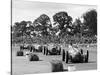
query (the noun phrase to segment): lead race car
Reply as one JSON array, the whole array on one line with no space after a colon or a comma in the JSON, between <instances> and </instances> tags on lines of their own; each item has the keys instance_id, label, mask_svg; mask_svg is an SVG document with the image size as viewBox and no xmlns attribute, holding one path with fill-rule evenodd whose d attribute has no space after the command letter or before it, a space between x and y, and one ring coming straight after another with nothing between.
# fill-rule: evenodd
<instances>
[{"instance_id":1,"label":"lead race car","mask_svg":"<svg viewBox=\"0 0 100 75\"><path fill-rule=\"evenodd\" d=\"M66 63L70 62L75 63L87 63L89 58L89 51L87 49L85 53L83 53L83 49L78 49L78 47L74 47L71 45L69 45L68 51L66 51L65 57L65 61Z\"/></svg>"}]
</instances>

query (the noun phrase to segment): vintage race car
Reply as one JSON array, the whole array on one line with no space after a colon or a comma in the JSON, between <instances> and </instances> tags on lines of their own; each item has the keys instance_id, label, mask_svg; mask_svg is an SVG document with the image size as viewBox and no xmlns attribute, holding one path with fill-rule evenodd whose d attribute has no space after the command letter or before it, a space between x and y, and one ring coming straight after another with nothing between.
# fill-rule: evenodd
<instances>
[{"instance_id":1,"label":"vintage race car","mask_svg":"<svg viewBox=\"0 0 100 75\"><path fill-rule=\"evenodd\" d=\"M68 62L72 62L72 63L87 63L89 58L89 51L87 50L84 54L82 49L78 50L77 48L75 48L76 50L72 50L72 52L70 50L66 51L66 53L65 53L65 61L67 64ZM77 51L76 51L77 50Z\"/></svg>"},{"instance_id":2,"label":"vintage race car","mask_svg":"<svg viewBox=\"0 0 100 75\"><path fill-rule=\"evenodd\" d=\"M46 55L60 55L61 53L61 47L57 46L53 46L51 47L50 45L46 51Z\"/></svg>"},{"instance_id":3,"label":"vintage race car","mask_svg":"<svg viewBox=\"0 0 100 75\"><path fill-rule=\"evenodd\" d=\"M35 52L42 52L42 46L37 44L34 44L32 48L32 51Z\"/></svg>"},{"instance_id":4,"label":"vintage race car","mask_svg":"<svg viewBox=\"0 0 100 75\"><path fill-rule=\"evenodd\" d=\"M20 50L24 50L29 49L29 45L25 44L24 45L20 45Z\"/></svg>"},{"instance_id":5,"label":"vintage race car","mask_svg":"<svg viewBox=\"0 0 100 75\"><path fill-rule=\"evenodd\" d=\"M29 50L31 52L42 52L42 46L37 44L32 45L32 44L28 45L22 45L20 46L20 50Z\"/></svg>"}]
</instances>

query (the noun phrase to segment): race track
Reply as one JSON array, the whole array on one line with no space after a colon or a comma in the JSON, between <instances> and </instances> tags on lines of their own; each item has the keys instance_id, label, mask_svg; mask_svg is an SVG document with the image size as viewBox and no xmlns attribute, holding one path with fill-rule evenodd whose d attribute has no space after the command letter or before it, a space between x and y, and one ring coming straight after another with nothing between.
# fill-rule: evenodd
<instances>
[{"instance_id":1,"label":"race track","mask_svg":"<svg viewBox=\"0 0 100 75\"><path fill-rule=\"evenodd\" d=\"M38 61L30 62L28 58L24 56L20 57L22 56L16 56L16 51L19 50L19 47L12 47L12 75L22 75L27 74L42 73L47 73L51 72L51 66L50 62L53 60L60 60L61 62L62 58L61 55L57 55L49 56L51 55L46 56L41 53L34 53L37 54L39 56L40 60L41 61ZM84 48L86 47L82 48L83 49L85 50L83 51L88 50L89 50L89 63L74 63L76 64L71 63L65 64L67 63L63 62L64 69L67 69L69 65L70 66L74 66L76 68L75 71L88 70L96 70L97 68L97 48L95 47Z\"/></svg>"}]
</instances>

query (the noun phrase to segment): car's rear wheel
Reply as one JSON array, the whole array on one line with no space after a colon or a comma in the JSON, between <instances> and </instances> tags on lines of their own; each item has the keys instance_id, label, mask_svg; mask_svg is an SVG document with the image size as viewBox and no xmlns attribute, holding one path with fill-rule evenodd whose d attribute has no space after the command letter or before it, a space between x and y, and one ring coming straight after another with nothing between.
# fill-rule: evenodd
<instances>
[{"instance_id":1,"label":"car's rear wheel","mask_svg":"<svg viewBox=\"0 0 100 75\"><path fill-rule=\"evenodd\" d=\"M81 49L81 54L83 54L83 49Z\"/></svg>"},{"instance_id":2,"label":"car's rear wheel","mask_svg":"<svg viewBox=\"0 0 100 75\"><path fill-rule=\"evenodd\" d=\"M59 50L59 55L61 55L61 47Z\"/></svg>"},{"instance_id":3,"label":"car's rear wheel","mask_svg":"<svg viewBox=\"0 0 100 75\"><path fill-rule=\"evenodd\" d=\"M65 50L63 50L62 55L62 61L65 61Z\"/></svg>"},{"instance_id":4,"label":"car's rear wheel","mask_svg":"<svg viewBox=\"0 0 100 75\"><path fill-rule=\"evenodd\" d=\"M89 59L89 51L87 49L87 54L85 56L85 62L87 63Z\"/></svg>"},{"instance_id":5,"label":"car's rear wheel","mask_svg":"<svg viewBox=\"0 0 100 75\"><path fill-rule=\"evenodd\" d=\"M66 52L66 63L68 63L69 58L69 54L67 50Z\"/></svg>"},{"instance_id":6,"label":"car's rear wheel","mask_svg":"<svg viewBox=\"0 0 100 75\"><path fill-rule=\"evenodd\" d=\"M46 51L46 55L48 55L48 48Z\"/></svg>"},{"instance_id":7,"label":"car's rear wheel","mask_svg":"<svg viewBox=\"0 0 100 75\"><path fill-rule=\"evenodd\" d=\"M45 46L44 49L43 54L45 55L46 50Z\"/></svg>"}]
</instances>

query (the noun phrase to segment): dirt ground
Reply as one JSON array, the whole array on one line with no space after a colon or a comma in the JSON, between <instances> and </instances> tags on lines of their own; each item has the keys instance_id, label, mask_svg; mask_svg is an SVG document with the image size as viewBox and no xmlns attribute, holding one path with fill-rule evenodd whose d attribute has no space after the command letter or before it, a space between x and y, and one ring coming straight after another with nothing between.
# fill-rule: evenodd
<instances>
[{"instance_id":1,"label":"dirt ground","mask_svg":"<svg viewBox=\"0 0 100 75\"><path fill-rule=\"evenodd\" d=\"M38 61L30 62L28 58L25 56L16 56L16 51L20 50L19 49L19 47L12 47L12 75L22 75L27 74L42 73L50 73L51 71L51 63L49 63L53 60L60 60L61 61L62 60L62 56L60 55L55 55L49 56L51 55L46 56L41 53L34 53L37 54L39 56L40 60L41 61ZM93 70L97 69L97 48L95 47L91 47L85 48L87 47L82 47L83 50L86 51L84 50L89 50L89 63L74 63L76 64L70 63L66 64L65 62L62 62L65 70L66 68L67 70L68 66L74 66L76 68L75 71L88 70Z\"/></svg>"}]
</instances>

